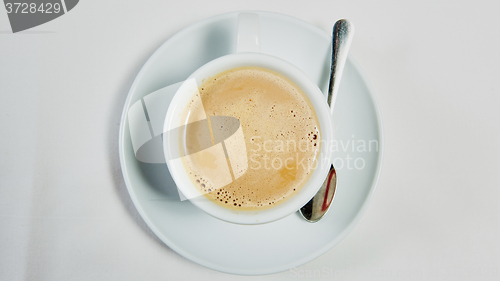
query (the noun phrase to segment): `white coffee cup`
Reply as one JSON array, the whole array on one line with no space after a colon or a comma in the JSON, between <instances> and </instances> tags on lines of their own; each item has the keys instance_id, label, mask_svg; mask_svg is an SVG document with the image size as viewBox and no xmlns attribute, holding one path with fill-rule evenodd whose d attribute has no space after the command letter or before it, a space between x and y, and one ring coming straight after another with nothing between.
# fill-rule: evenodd
<instances>
[{"instance_id":1,"label":"white coffee cup","mask_svg":"<svg viewBox=\"0 0 500 281\"><path fill-rule=\"evenodd\" d=\"M163 147L168 168L180 192L184 195L197 207L216 218L229 222L240 224L259 224L274 221L287 216L297 211L311 199L319 189L327 176L332 160L333 151L329 147L333 140L333 124L330 111L323 94L316 84L300 69L288 62L270 55L260 53L259 30L259 19L257 14L249 13L241 13L238 17L238 34L237 53L221 57L207 63L190 75L184 84L175 95L168 109L164 124ZM286 77L298 86L308 98L318 118L322 144L316 161L319 161L317 166L312 172L309 178L299 191L284 202L270 208L251 210L233 210L219 205L204 196L189 177L188 172L179 160L177 151L182 151L183 149L177 128L185 124L185 111L188 105L193 99L194 92L188 92L197 89L196 85L201 85L203 80L227 70L245 66L260 67L274 71Z\"/></svg>"}]
</instances>

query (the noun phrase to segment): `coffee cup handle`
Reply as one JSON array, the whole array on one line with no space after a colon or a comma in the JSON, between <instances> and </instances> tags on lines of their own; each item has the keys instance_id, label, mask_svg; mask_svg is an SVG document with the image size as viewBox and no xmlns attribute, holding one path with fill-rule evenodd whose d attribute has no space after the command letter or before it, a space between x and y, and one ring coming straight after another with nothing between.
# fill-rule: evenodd
<instances>
[{"instance_id":1,"label":"coffee cup handle","mask_svg":"<svg viewBox=\"0 0 500 281\"><path fill-rule=\"evenodd\" d=\"M248 52L259 53L261 52L260 43L260 22L259 15L254 13L239 13L237 21L237 40L236 53L244 53Z\"/></svg>"}]
</instances>

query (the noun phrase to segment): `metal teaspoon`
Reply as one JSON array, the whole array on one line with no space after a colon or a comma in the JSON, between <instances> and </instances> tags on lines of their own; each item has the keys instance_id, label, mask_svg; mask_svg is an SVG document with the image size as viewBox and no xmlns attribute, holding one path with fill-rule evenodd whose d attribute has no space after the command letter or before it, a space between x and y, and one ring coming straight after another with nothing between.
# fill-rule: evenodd
<instances>
[{"instance_id":1,"label":"metal teaspoon","mask_svg":"<svg viewBox=\"0 0 500 281\"><path fill-rule=\"evenodd\" d=\"M347 57L349 48L354 34L354 27L347 19L340 19L334 24L332 38L332 57L330 77L329 88L327 100L331 112L333 115L333 110L339 87L342 74ZM335 168L331 165L328 175L317 194L305 205L300 210L301 215L309 222L317 222L327 213L335 195L337 180Z\"/></svg>"}]
</instances>

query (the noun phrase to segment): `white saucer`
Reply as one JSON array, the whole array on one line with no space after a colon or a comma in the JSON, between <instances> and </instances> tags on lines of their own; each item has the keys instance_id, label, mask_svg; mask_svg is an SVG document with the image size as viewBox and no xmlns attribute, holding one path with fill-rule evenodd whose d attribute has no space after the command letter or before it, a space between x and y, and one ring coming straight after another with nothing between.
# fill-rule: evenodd
<instances>
[{"instance_id":1,"label":"white saucer","mask_svg":"<svg viewBox=\"0 0 500 281\"><path fill-rule=\"evenodd\" d=\"M339 151L335 153L338 181L337 194L330 210L320 222L311 224L302 219L298 213L294 214L276 222L262 225L235 225L218 220L206 214L187 201L180 202L176 188L165 164L147 164L137 161L134 155L126 115L128 108L138 100L156 90L181 81L203 64L217 57L234 52L236 37L236 26L237 12L210 18L189 26L166 41L149 59L136 77L125 103L120 126L119 150L121 166L127 188L132 200L145 222L160 239L173 250L190 260L212 269L233 274L254 275L276 273L304 264L329 250L348 234L363 214L374 191L380 172L382 157L382 126L378 107L373 93L364 74L351 57L347 60L334 113L335 133ZM326 94L329 72L331 40L330 35L310 24L288 16L267 12L258 12L261 18L262 51L289 61L303 69L319 86ZM362 141L366 143L365 151L357 151L363 150ZM374 149L378 142L378 150ZM371 152L368 146L370 140Z\"/></svg>"}]
</instances>

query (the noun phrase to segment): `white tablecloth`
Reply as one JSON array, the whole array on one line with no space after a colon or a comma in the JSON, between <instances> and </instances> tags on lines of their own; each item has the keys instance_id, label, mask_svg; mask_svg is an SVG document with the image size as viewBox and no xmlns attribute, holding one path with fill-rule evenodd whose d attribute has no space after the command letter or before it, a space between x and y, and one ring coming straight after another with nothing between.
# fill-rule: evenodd
<instances>
[{"instance_id":1,"label":"white tablecloth","mask_svg":"<svg viewBox=\"0 0 500 281\"><path fill-rule=\"evenodd\" d=\"M262 277L258 280L500 280L500 181L499 110L500 44L498 10L500 6L497 1L341 1L286 1L270 0L238 1L220 0L210 1L181 1L82 1L67 14L55 20L23 32L12 34L4 6L0 11L0 280L230 280L247 278L225 274L202 267L180 256L163 244L145 224L133 205L124 185L118 158L118 130L122 108L133 79L152 52L179 30L202 19L227 12L248 9L273 11L290 15L314 24L329 32L336 19L346 17L357 26L350 52L365 71L377 95L384 123L385 151L382 175L376 192L366 214L355 228L341 243L319 258L293 270Z\"/></svg>"}]
</instances>

